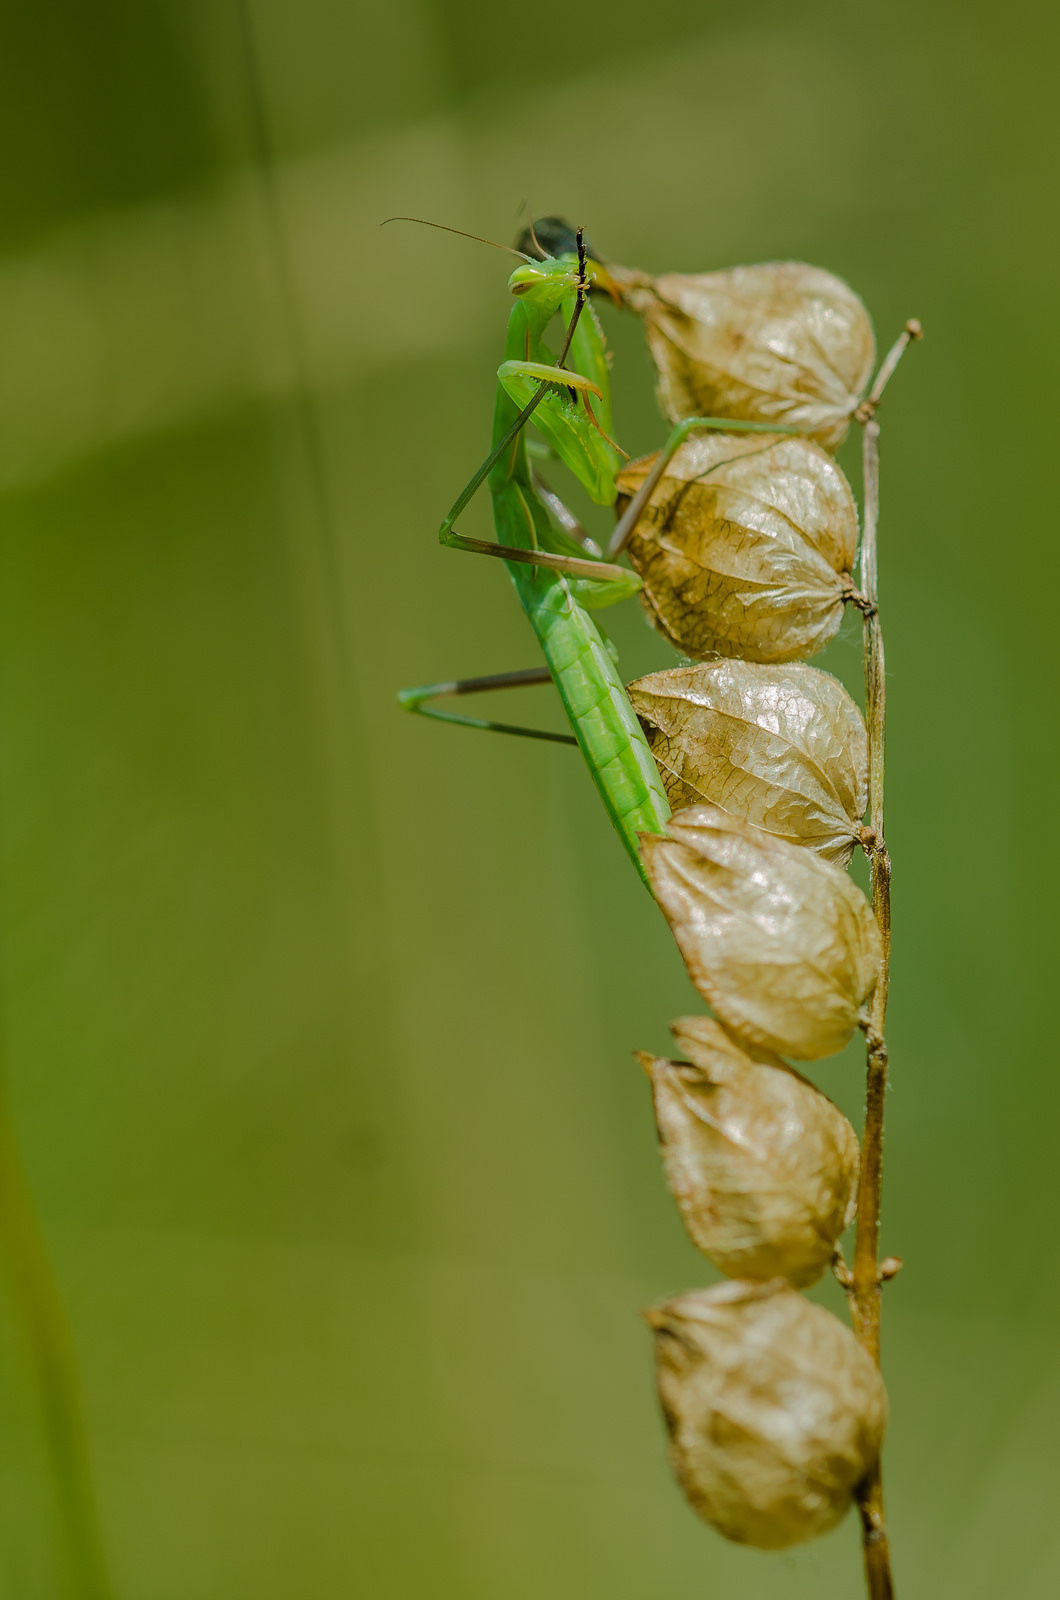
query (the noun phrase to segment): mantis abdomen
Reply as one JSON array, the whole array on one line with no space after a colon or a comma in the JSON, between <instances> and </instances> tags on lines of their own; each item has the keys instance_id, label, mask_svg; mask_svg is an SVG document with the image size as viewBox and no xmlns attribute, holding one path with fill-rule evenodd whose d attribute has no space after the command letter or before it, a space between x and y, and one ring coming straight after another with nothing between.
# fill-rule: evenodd
<instances>
[{"instance_id":1,"label":"mantis abdomen","mask_svg":"<svg viewBox=\"0 0 1060 1600\"><path fill-rule=\"evenodd\" d=\"M640 832L661 833L670 811L658 770L613 658L591 616L578 601L567 577L539 568L509 563L509 570L521 602L539 641L574 734L608 814L639 873L644 878L637 837ZM498 536L515 542L528 509L517 483L510 481L504 488L493 491Z\"/></svg>"}]
</instances>

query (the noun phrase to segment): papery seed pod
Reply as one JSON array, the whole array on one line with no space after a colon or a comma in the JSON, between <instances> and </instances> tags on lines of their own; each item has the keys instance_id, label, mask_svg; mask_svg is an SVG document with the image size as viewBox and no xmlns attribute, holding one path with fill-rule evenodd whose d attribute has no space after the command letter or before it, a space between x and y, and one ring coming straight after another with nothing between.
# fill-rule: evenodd
<instances>
[{"instance_id":1,"label":"papery seed pod","mask_svg":"<svg viewBox=\"0 0 1060 1600\"><path fill-rule=\"evenodd\" d=\"M647 504L628 545L631 561L644 583L641 600L653 624L682 652L698 660L718 653L763 662L789 661L816 653L833 637L841 624L857 547L857 509L845 477L824 450L805 439L711 433L690 438L678 449ZM655 456L631 462L618 476L620 511L649 475Z\"/></svg>"},{"instance_id":2,"label":"papery seed pod","mask_svg":"<svg viewBox=\"0 0 1060 1600\"><path fill-rule=\"evenodd\" d=\"M728 1277L761 1280L782 1277L801 1287L819 1279L855 1212L859 1149L854 1129L831 1100L771 1052L742 1049L714 1019L688 1016L672 1024L675 1040L692 1060L676 1061L641 1054L639 1058L651 1078L658 1131L667 1180L693 1242Z\"/></svg>"},{"instance_id":3,"label":"papery seed pod","mask_svg":"<svg viewBox=\"0 0 1060 1600\"><path fill-rule=\"evenodd\" d=\"M862 302L845 283L824 270L799 262L770 262L699 275L667 274L658 278L616 267L609 270L624 302L641 316L657 374L661 408L675 422L690 416L724 417L796 427L833 451L842 441L874 365L875 344L871 321Z\"/></svg>"},{"instance_id":4,"label":"papery seed pod","mask_svg":"<svg viewBox=\"0 0 1060 1600\"><path fill-rule=\"evenodd\" d=\"M780 1282L763 1285L731 1282L676 1297L645 1314L655 1333L658 1390L670 1436L670 1462L694 1510L728 1539L766 1549L781 1549L826 1533L847 1513L854 1489L878 1456L886 1420L886 1394L875 1364L838 1318Z\"/></svg>"},{"instance_id":5,"label":"papery seed pod","mask_svg":"<svg viewBox=\"0 0 1060 1600\"><path fill-rule=\"evenodd\" d=\"M861 712L837 678L804 664L761 665L734 659L657 672L627 686L658 766L671 808L676 811L707 801L789 842L809 845L825 858L845 867L860 836L867 799L867 736Z\"/></svg>"},{"instance_id":6,"label":"papery seed pod","mask_svg":"<svg viewBox=\"0 0 1060 1600\"><path fill-rule=\"evenodd\" d=\"M880 933L865 895L844 872L807 850L774 837L716 807L702 806L679 811L667 825L667 836L640 834L642 859L695 986L730 1030L755 1046L805 1061L831 1055L845 1046L864 1015L862 1008L877 981L881 959Z\"/></svg>"}]
</instances>

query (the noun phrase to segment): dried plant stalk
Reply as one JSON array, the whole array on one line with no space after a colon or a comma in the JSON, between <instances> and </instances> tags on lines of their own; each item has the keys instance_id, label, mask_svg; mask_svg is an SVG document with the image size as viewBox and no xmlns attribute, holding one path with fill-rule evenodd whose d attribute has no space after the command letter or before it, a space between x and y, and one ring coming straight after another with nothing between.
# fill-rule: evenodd
<instances>
[{"instance_id":1,"label":"dried plant stalk","mask_svg":"<svg viewBox=\"0 0 1060 1600\"><path fill-rule=\"evenodd\" d=\"M869 851L872 905L881 934L882 954L879 980L874 993L866 1032L867 1050L866 1113L862 1144L863 1155L859 1186L859 1210L853 1268L847 1288L855 1334L879 1367L881 1356L881 1289L883 1279L879 1264L879 1238L885 1101L888 1073L888 1050L883 1036L889 989L891 930L890 888L891 864L884 836L884 802L886 699L884 643L879 613L877 543L879 508L879 426L875 414L888 380L909 343L922 336L919 323L911 319L885 359L870 395L859 409L858 419L863 425L864 519L859 577L866 602L863 615L866 712L869 741ZM878 1460L858 1490L858 1502L862 1520L866 1577L870 1600L892 1600L893 1588L880 1465Z\"/></svg>"}]
</instances>

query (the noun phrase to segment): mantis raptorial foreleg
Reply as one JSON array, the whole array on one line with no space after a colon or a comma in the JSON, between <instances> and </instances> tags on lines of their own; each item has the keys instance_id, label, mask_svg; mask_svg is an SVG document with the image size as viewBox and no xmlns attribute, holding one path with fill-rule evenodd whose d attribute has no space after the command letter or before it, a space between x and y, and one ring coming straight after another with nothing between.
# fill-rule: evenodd
<instances>
[{"instance_id":1,"label":"mantis raptorial foreleg","mask_svg":"<svg viewBox=\"0 0 1060 1600\"><path fill-rule=\"evenodd\" d=\"M520 431L547 395L549 386L558 386L576 393L601 395L598 386L591 380L561 367L541 363L508 361L503 364L497 375L509 394L518 385L523 388L526 380L534 380L540 384L504 438L474 475L447 514L439 530L439 541L447 547L544 568L568 576L623 584L623 593L633 593L640 584L627 569L594 559L476 539L456 532L454 524L482 484L514 444ZM537 535L532 514L524 499L528 539L536 547Z\"/></svg>"}]
</instances>

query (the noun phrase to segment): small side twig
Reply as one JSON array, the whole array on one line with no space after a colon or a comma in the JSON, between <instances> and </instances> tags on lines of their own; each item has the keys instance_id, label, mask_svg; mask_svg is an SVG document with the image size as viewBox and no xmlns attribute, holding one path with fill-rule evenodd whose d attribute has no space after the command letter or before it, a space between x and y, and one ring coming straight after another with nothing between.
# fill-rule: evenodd
<instances>
[{"instance_id":1,"label":"small side twig","mask_svg":"<svg viewBox=\"0 0 1060 1600\"><path fill-rule=\"evenodd\" d=\"M874 416L882 398L884 390L910 343L922 338L923 332L919 319L911 318L906 323L902 332L889 351L881 364L870 392L859 404L853 413L855 420L864 425Z\"/></svg>"},{"instance_id":2,"label":"small side twig","mask_svg":"<svg viewBox=\"0 0 1060 1600\"><path fill-rule=\"evenodd\" d=\"M882 941L882 966L865 1025L867 1049L866 1113L863 1138L853 1267L845 1283L856 1335L878 1366L881 1352L881 1286L901 1265L897 1258L878 1261L885 1101L888 1075L888 1054L884 1033L889 984L891 933L890 889L891 865L884 834L884 797L886 698L884 641L879 613L877 547L879 504L879 425L875 417L884 389L909 344L922 336L919 322L910 320L882 363L870 393L854 413L863 428L864 510L860 568L869 760L869 825L862 835L871 870L871 898ZM881 1470L879 1460L858 1488L867 1586L870 1600L893 1600L894 1589L885 1516Z\"/></svg>"}]
</instances>

